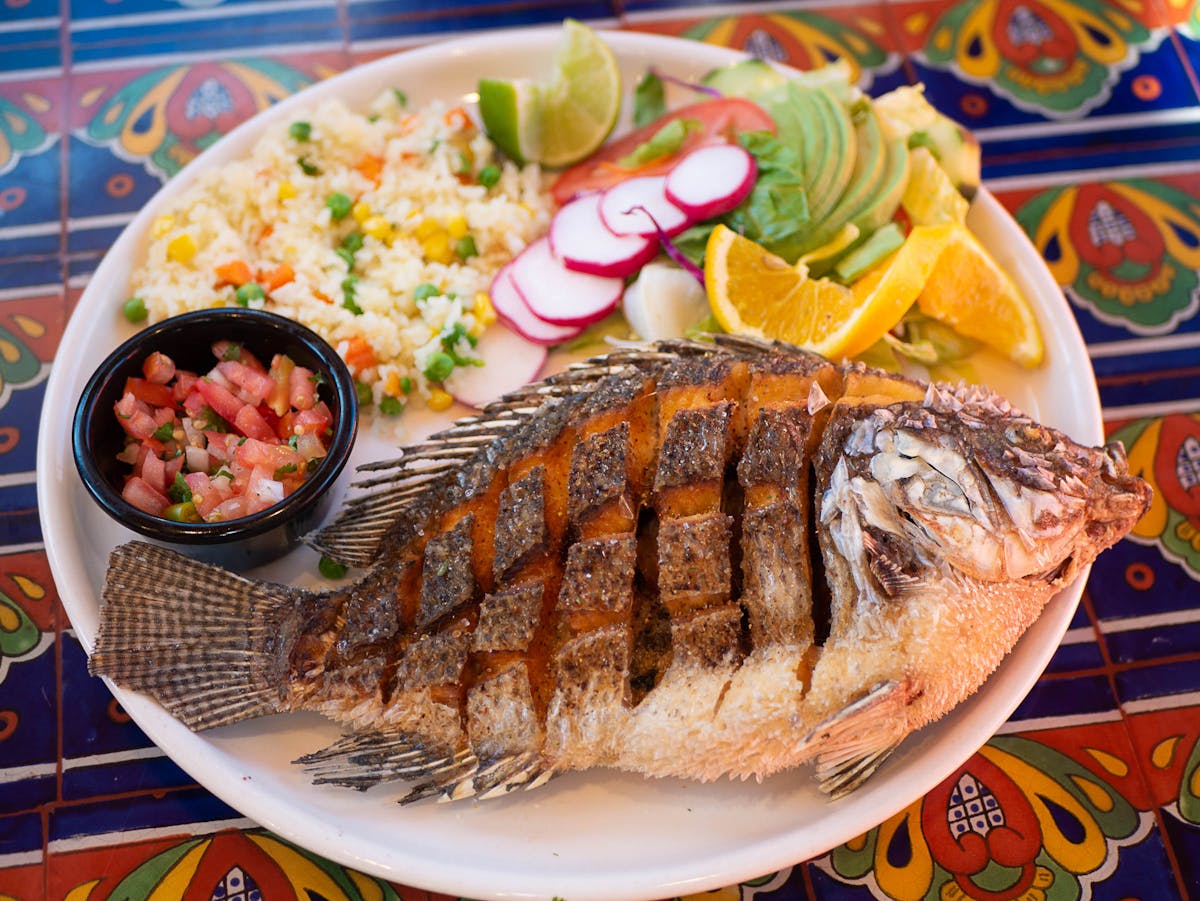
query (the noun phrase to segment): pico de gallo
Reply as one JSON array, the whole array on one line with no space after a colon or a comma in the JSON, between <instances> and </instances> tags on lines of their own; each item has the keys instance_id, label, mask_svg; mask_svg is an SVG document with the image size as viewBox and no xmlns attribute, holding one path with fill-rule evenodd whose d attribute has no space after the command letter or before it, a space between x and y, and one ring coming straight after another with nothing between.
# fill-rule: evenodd
<instances>
[{"instance_id":1,"label":"pico de gallo","mask_svg":"<svg viewBox=\"0 0 1200 901\"><path fill-rule=\"evenodd\" d=\"M220 340L211 346L217 362L205 375L179 368L168 355L153 351L142 363L142 377L129 377L113 410L126 434L125 447L116 459L133 467L121 491L124 499L142 512L179 522L224 522L268 509L298 489L326 454L335 417L318 395L321 375L278 353L268 367L238 343Z\"/></svg>"}]
</instances>

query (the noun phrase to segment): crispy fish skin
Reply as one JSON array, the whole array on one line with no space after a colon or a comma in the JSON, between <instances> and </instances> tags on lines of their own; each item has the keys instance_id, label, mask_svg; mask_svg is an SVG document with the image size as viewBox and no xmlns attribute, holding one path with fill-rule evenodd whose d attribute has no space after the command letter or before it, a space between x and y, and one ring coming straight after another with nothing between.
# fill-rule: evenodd
<instances>
[{"instance_id":1,"label":"crispy fish skin","mask_svg":"<svg viewBox=\"0 0 1200 901\"><path fill-rule=\"evenodd\" d=\"M862 784L906 735L950 711L983 683L1056 592L1131 528L1149 506L1150 488L1129 473L1121 447L1087 448L1029 419L987 389L928 385L851 365L837 366L786 346L729 338L715 345L675 341L620 351L531 386L412 449L313 541L322 551L371 567L357 583L322 594L252 581L136 541L114 550L91 670L151 695L195 730L288 710L318 710L349 730L344 740L301 759L316 780L364 789L387 779L413 780L409 797L489 795L542 784L559 772L605 765L644 774L702 779L760 777L813 760L821 787L835 796Z\"/></svg>"}]
</instances>

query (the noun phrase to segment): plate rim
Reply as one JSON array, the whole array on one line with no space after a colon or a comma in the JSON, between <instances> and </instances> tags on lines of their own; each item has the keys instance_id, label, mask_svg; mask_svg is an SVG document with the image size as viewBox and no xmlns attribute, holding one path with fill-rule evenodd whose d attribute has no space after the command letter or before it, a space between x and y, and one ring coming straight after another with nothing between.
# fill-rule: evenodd
<instances>
[{"instance_id":1,"label":"plate rim","mask_svg":"<svg viewBox=\"0 0 1200 901\"><path fill-rule=\"evenodd\" d=\"M552 882L524 873L520 887L500 886L487 873L468 878L460 871L423 867L418 860L403 868L355 853L323 824L301 827L268 793L240 791L236 775L213 784L211 769L220 756L210 743L189 741L197 736L147 698L104 681L149 739L209 792L264 827L302 847L375 876L410 885L479 898L523 898L563 893L560 876ZM457 57L505 41L519 41L524 48L552 46L560 26L495 30L401 51L352 68L306 88L241 123L160 188L122 232L94 272L63 331L60 348L75 346L91 324L76 313L90 310L89 297L104 293L103 284L135 250L149 220L166 204L193 183L216 159L237 152L226 149L249 143L289 111L345 94L345 87L391 69L401 59L415 68L446 53ZM952 762L906 761L907 782L921 789L874 806L873 822L881 822L938 785L1001 727L1039 678L1074 615L1087 575L1085 571L1072 585L1060 592L984 686L1001 684L1013 690L983 711L977 695L953 711L955 734L981 735L979 742ZM75 635L90 655L96 631L88 625L77 597L67 598L81 581L90 586L98 607L99 589L86 573L81 555L51 540L70 516L72 490L83 491L68 455L55 454L55 443L63 437L54 410L73 411L81 362L77 359L66 365L57 355L47 383L37 438L37 500L45 553ZM833 847L823 840L803 842L793 830L747 848L741 846L698 867L664 866L653 882L630 883L623 875L564 888L573 901L657 897L720 887L800 863ZM1044 265L1033 277L1053 287L1067 316L1055 319L1056 331L1087 364L1087 377L1073 387L1098 434L1073 436L1080 442L1101 443L1103 436L1098 391L1078 326L1064 296ZM689 46L706 66L747 57L739 51L659 35L604 30L604 38L620 53ZM861 818L861 793L831 804L819 832L838 834L838 827ZM1038 255L1026 235L985 188L975 203L990 216L1002 215L1025 251ZM185 762L166 750L182 742L200 748L200 753ZM1028 638L1035 628L1041 641L1034 645ZM1040 302L1047 296L1039 292L1039 318L1045 319ZM1024 668L1010 663L1020 655Z\"/></svg>"}]
</instances>

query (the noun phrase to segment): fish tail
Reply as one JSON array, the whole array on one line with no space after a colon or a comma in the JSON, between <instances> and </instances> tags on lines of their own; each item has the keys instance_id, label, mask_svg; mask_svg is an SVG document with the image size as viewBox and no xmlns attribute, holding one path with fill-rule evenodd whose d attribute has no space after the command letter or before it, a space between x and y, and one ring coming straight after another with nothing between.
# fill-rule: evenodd
<instances>
[{"instance_id":1,"label":"fish tail","mask_svg":"<svg viewBox=\"0 0 1200 901\"><path fill-rule=\"evenodd\" d=\"M274 683L270 655L263 652L302 592L287 587L254 581L148 543L131 542L113 550L103 592L100 625L88 668L93 675L106 676L124 687L149 694L192 729L206 729L284 710L278 678Z\"/></svg>"}]
</instances>

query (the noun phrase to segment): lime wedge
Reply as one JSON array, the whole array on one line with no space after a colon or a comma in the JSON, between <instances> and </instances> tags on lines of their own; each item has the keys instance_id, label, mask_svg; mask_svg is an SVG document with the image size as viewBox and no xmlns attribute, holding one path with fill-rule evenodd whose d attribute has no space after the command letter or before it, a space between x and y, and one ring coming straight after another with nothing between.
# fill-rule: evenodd
<instances>
[{"instance_id":1,"label":"lime wedge","mask_svg":"<svg viewBox=\"0 0 1200 901\"><path fill-rule=\"evenodd\" d=\"M622 86L620 73L613 52L592 29L572 18L563 22L563 35L556 54L554 73L547 93L542 123L541 163L553 167L568 166L593 153L608 137L617 121L621 105Z\"/></svg>"},{"instance_id":2,"label":"lime wedge","mask_svg":"<svg viewBox=\"0 0 1200 901\"><path fill-rule=\"evenodd\" d=\"M541 155L541 140L544 104L544 87L528 79L507 80L481 79L478 86L480 114L487 134L500 150L520 164L539 160Z\"/></svg>"}]
</instances>

